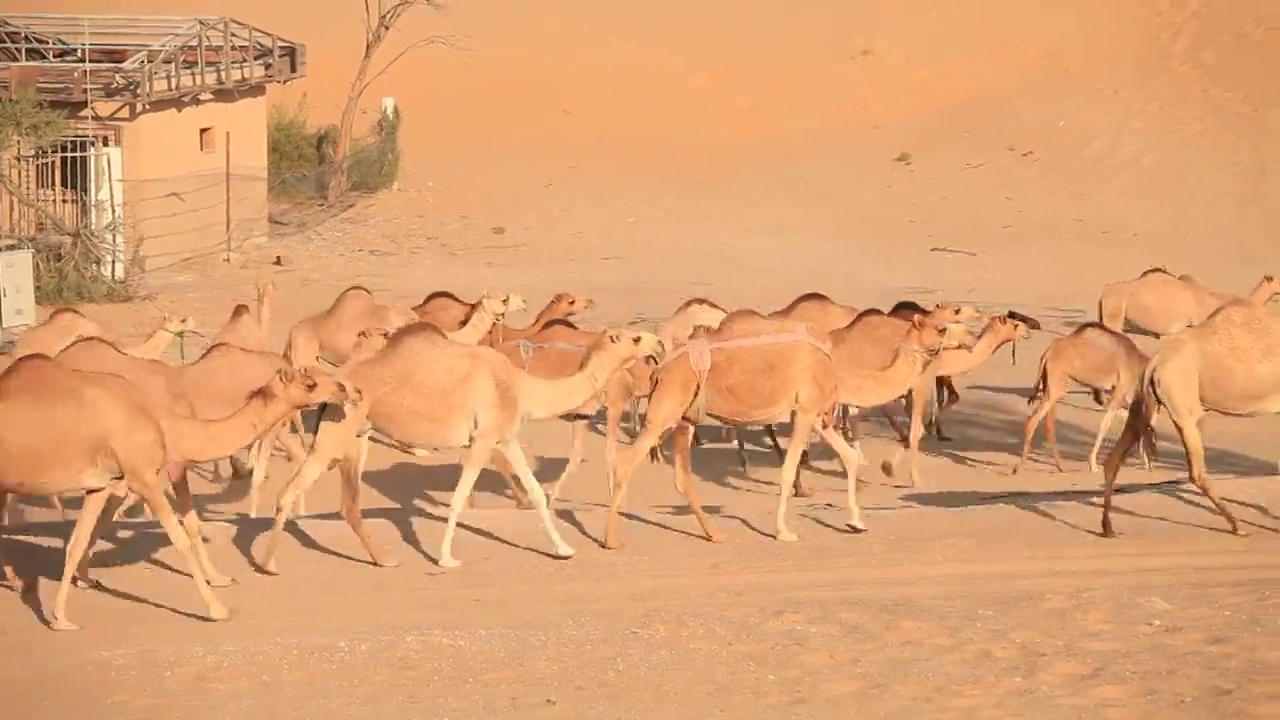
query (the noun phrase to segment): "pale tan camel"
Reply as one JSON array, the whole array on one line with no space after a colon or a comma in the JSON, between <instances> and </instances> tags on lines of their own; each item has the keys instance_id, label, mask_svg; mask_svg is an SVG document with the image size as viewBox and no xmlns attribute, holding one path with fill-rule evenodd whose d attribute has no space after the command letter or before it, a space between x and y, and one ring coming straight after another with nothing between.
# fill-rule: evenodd
<instances>
[{"instance_id":1,"label":"pale tan camel","mask_svg":"<svg viewBox=\"0 0 1280 720\"><path fill-rule=\"evenodd\" d=\"M969 339L962 320L970 315L970 309L940 304L930 312L905 320L890 316L874 308L861 312L851 323L831 333L832 357L837 376L838 405L852 409L849 429L855 451L861 456L857 430L858 418L862 410L884 406L924 383L932 383L933 375L925 373L941 353L959 347ZM913 435L915 442L910 444L910 476L914 485L918 478L917 459L921 419L913 415ZM898 457L890 464L887 460L881 467L891 477ZM857 468L845 468L855 478Z\"/></svg>"},{"instance_id":2,"label":"pale tan camel","mask_svg":"<svg viewBox=\"0 0 1280 720\"><path fill-rule=\"evenodd\" d=\"M561 417L571 424L571 446L566 467L553 484L547 497L549 506L558 497L564 482L580 466L589 419L603 407L606 411L605 454L606 467L611 467L616 459L622 416L629 406L634 409L635 401L648 395L652 384L653 364L646 359L640 359L607 378L601 394ZM570 321L561 319L549 322L540 331L525 339L501 344L497 349L515 365L534 376L550 380L568 377L579 371L588 360L590 349L599 343L605 333L581 330ZM531 509L535 506L514 477L513 469L500 452L494 452L493 463L511 488L520 508Z\"/></svg>"},{"instance_id":3,"label":"pale tan camel","mask_svg":"<svg viewBox=\"0 0 1280 720\"><path fill-rule=\"evenodd\" d=\"M241 303L234 307L228 320L213 340L212 345L224 343L244 348L249 350L264 351L269 350L269 326L275 287L271 281L264 281L258 284L256 291L256 314L251 310L248 305Z\"/></svg>"},{"instance_id":4,"label":"pale tan camel","mask_svg":"<svg viewBox=\"0 0 1280 720\"><path fill-rule=\"evenodd\" d=\"M797 478L799 457L810 432L816 430L843 460L848 476L849 527L865 530L856 496L857 454L832 427L831 420L838 398L836 373L828 339L804 323L768 318L752 310L740 310L726 315L715 330L697 333L659 366L643 429L634 443L620 454L611 479L612 501L605 527L604 548L618 549L617 522L629 481L636 468L669 429L672 433L675 483L708 539L714 543L723 539L697 500L690 463L693 428L706 417L733 426L764 425L790 418L793 424L790 447L781 469L775 538L785 542L799 539L786 525L787 505Z\"/></svg>"},{"instance_id":5,"label":"pale tan camel","mask_svg":"<svg viewBox=\"0 0 1280 720\"><path fill-rule=\"evenodd\" d=\"M1207 288L1189 275L1175 276L1166 269L1156 267L1144 271L1138 278L1111 283L1103 286L1098 303L1098 320L1110 329L1124 333L1127 325L1140 333L1160 337L1171 334L1200 323L1219 307L1238 297ZM1257 284L1246 299L1261 306L1280 290L1280 285L1273 276L1267 275Z\"/></svg>"},{"instance_id":6,"label":"pale tan camel","mask_svg":"<svg viewBox=\"0 0 1280 720\"><path fill-rule=\"evenodd\" d=\"M105 332L100 325L73 308L59 308L51 313L44 321L32 327L17 339L13 355L14 359L31 354L55 355L77 339L85 337L105 337ZM167 351L173 341L195 333L195 321L190 317L176 318L166 315L157 329L145 340L140 343L120 345L122 351L137 357L158 359Z\"/></svg>"},{"instance_id":7,"label":"pale tan camel","mask_svg":"<svg viewBox=\"0 0 1280 720\"><path fill-rule=\"evenodd\" d=\"M784 319L808 323L818 331L828 333L848 325L860 314L857 308L837 303L825 294L817 292L810 292L801 295L793 300L786 306L769 314L768 317Z\"/></svg>"},{"instance_id":8,"label":"pale tan camel","mask_svg":"<svg viewBox=\"0 0 1280 720\"><path fill-rule=\"evenodd\" d=\"M332 365L339 366L346 362L361 330L372 328L381 328L391 331L419 320L409 307L382 303L376 300L368 289L360 286L352 286L342 291L327 310L301 320L290 329L284 357L295 367L316 367L322 358Z\"/></svg>"},{"instance_id":9,"label":"pale tan camel","mask_svg":"<svg viewBox=\"0 0 1280 720\"><path fill-rule=\"evenodd\" d=\"M988 318L976 339L972 341L969 347L945 350L939 354L926 373L912 386L907 398L921 398L921 402L907 402L908 411L914 425L916 415L923 416L930 403L925 402L933 389L939 393L933 420L934 433L941 439L949 440L942 429L941 418L944 412L959 401L958 391L946 398L942 397L944 386L937 384L937 380L946 377L953 391L955 377L972 371L985 362L1004 346L1029 337L1030 330L1040 328L1039 322L1013 310L1006 313L993 315Z\"/></svg>"},{"instance_id":10,"label":"pale tan camel","mask_svg":"<svg viewBox=\"0 0 1280 720\"><path fill-rule=\"evenodd\" d=\"M595 305L591 299L567 293L555 294L537 315L531 324L523 328L512 328L500 323L493 326L485 343L495 347L503 342L514 341L530 337L554 320L568 319L581 312L591 309ZM484 298L470 304L449 291L438 291L432 293L413 309L418 319L432 323L447 333L462 327Z\"/></svg>"},{"instance_id":11,"label":"pale tan camel","mask_svg":"<svg viewBox=\"0 0 1280 720\"><path fill-rule=\"evenodd\" d=\"M1120 467L1136 444L1151 441L1151 428L1156 412L1166 409L1180 436L1187 457L1190 481L1210 500L1229 525L1232 533L1243 534L1235 517L1213 491L1205 474L1204 448L1199 423L1208 411L1231 415L1280 414L1280 319L1251 301L1238 300L1226 303L1201 323L1162 340L1143 373L1136 398L1129 411L1124 430L1104 461L1105 489L1102 516L1102 535L1114 537L1110 514L1115 483Z\"/></svg>"},{"instance_id":12,"label":"pale tan camel","mask_svg":"<svg viewBox=\"0 0 1280 720\"><path fill-rule=\"evenodd\" d=\"M1021 456L1010 472L1016 474L1026 462L1036 429L1041 421L1045 421L1047 438L1057 470L1064 471L1056 437L1055 404L1065 397L1072 383L1077 382L1091 389L1109 391L1110 397L1088 457L1089 472L1098 472L1097 456L1103 439L1117 414L1132 403L1143 371L1149 359L1128 336L1110 329L1098 322L1089 322L1078 327L1066 336L1055 339L1041 356L1035 384L1027 403L1032 409L1026 421ZM1145 468L1149 471L1151 467L1145 444L1140 450Z\"/></svg>"},{"instance_id":13,"label":"pale tan camel","mask_svg":"<svg viewBox=\"0 0 1280 720\"><path fill-rule=\"evenodd\" d=\"M333 379L313 376L309 371L285 370L253 395L233 415L209 422L175 415L149 401L135 384L117 375L70 370L41 353L20 359L0 375L0 423L7 429L0 437L0 515L10 494L47 496L84 492L87 496L68 543L62 579L51 616L54 630L76 630L65 610L73 575L87 581L88 557L105 518L110 518L126 491L136 493L150 506L176 548L184 556L211 619L224 621L230 614L213 593L209 584L228 584L232 581L215 570L205 552L185 476L174 478L180 522L166 496L161 471L170 466L224 456L296 408L325 400L359 400L358 395L349 398L346 386ZM8 583L22 585L11 565L0 556L0 566Z\"/></svg>"},{"instance_id":14,"label":"pale tan camel","mask_svg":"<svg viewBox=\"0 0 1280 720\"><path fill-rule=\"evenodd\" d=\"M533 502L559 557L571 557L574 552L555 529L544 495L517 439L524 421L556 417L576 409L601 392L609 376L640 357L662 354L659 338L646 332L608 331L592 349L584 368L570 377L553 380L541 379L517 369L503 354L486 346L465 346L448 340L439 329L428 323L416 323L393 334L380 352L345 369L342 376L362 390L363 402L340 413L324 412L314 446L281 497L262 566L267 572L277 573L276 558L280 536L297 499L323 471L337 461L343 482L342 509L345 518L377 566L395 564L373 545L362 524L359 494L371 427L409 448L467 448L440 549L439 564L447 568L461 565L451 551L457 523L479 474L495 449L505 455Z\"/></svg>"}]
</instances>

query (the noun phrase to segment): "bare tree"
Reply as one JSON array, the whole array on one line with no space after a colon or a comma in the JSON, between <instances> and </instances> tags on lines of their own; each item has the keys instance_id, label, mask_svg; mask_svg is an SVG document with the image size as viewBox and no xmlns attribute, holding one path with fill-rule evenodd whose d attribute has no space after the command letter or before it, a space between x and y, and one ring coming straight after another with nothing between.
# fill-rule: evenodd
<instances>
[{"instance_id":1,"label":"bare tree","mask_svg":"<svg viewBox=\"0 0 1280 720\"><path fill-rule=\"evenodd\" d=\"M339 199L348 188L347 156L350 148L353 130L360 103L368 87L396 63L413 50L430 45L456 46L452 36L434 35L416 41L410 44L370 76L374 60L388 36L407 13L421 7L438 10L443 8L442 0L363 0L365 12L365 48L353 78L336 133L327 190L327 200L331 203Z\"/></svg>"}]
</instances>

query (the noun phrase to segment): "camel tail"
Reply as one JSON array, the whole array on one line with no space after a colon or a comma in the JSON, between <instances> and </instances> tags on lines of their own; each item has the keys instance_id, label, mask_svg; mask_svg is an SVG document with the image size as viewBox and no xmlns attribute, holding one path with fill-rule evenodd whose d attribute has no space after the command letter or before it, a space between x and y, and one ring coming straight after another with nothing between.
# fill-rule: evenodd
<instances>
[{"instance_id":1,"label":"camel tail","mask_svg":"<svg viewBox=\"0 0 1280 720\"><path fill-rule=\"evenodd\" d=\"M1035 383L1027 400L1028 405L1034 404L1043 398L1047 390L1047 359L1049 354L1047 350L1042 354L1040 359Z\"/></svg>"}]
</instances>

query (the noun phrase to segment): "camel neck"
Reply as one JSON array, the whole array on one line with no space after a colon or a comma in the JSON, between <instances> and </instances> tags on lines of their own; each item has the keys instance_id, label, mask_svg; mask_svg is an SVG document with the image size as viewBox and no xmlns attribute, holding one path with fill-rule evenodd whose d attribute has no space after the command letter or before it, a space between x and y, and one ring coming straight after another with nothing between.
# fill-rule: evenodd
<instances>
[{"instance_id":1,"label":"camel neck","mask_svg":"<svg viewBox=\"0 0 1280 720\"><path fill-rule=\"evenodd\" d=\"M176 337L177 334L165 328L160 328L154 332L144 341L135 347L130 354L140 357L156 359L162 356Z\"/></svg>"},{"instance_id":2,"label":"camel neck","mask_svg":"<svg viewBox=\"0 0 1280 720\"><path fill-rule=\"evenodd\" d=\"M482 305L473 312L465 325L459 330L445 333L447 337L454 342L466 345L476 345L487 336L497 323L497 318Z\"/></svg>"},{"instance_id":3,"label":"camel neck","mask_svg":"<svg viewBox=\"0 0 1280 720\"><path fill-rule=\"evenodd\" d=\"M862 407L875 407L889 402L905 394L917 377L921 375L929 362L926 352L913 343L913 338L908 338L899 345L891 362L879 370L845 366L837 368L840 374L838 385L842 403Z\"/></svg>"},{"instance_id":4,"label":"camel neck","mask_svg":"<svg viewBox=\"0 0 1280 720\"><path fill-rule=\"evenodd\" d=\"M555 379L539 378L518 369L520 379L517 388L522 416L528 419L541 419L561 416L581 406L599 394L610 376L621 368L625 360L605 353L593 353L578 371L567 377Z\"/></svg>"},{"instance_id":5,"label":"camel neck","mask_svg":"<svg viewBox=\"0 0 1280 720\"><path fill-rule=\"evenodd\" d=\"M162 419L168 458L172 462L206 462L225 457L252 443L295 408L278 398L256 394L242 407L226 417L215 420L205 420L186 417L171 413Z\"/></svg>"},{"instance_id":6,"label":"camel neck","mask_svg":"<svg viewBox=\"0 0 1280 720\"><path fill-rule=\"evenodd\" d=\"M265 350L268 346L268 341L271 312L271 297L265 292L258 296L257 311L257 322L259 330L260 341L264 347L260 348Z\"/></svg>"}]
</instances>

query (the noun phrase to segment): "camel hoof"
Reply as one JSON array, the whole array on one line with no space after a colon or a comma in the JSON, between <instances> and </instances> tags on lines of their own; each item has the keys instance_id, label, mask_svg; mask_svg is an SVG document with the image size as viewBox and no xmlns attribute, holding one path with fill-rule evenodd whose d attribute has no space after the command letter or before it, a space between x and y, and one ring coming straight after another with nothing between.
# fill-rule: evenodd
<instances>
[{"instance_id":1,"label":"camel hoof","mask_svg":"<svg viewBox=\"0 0 1280 720\"><path fill-rule=\"evenodd\" d=\"M57 631L71 631L80 630L79 626L63 618L54 618L50 624L50 629Z\"/></svg>"},{"instance_id":2,"label":"camel hoof","mask_svg":"<svg viewBox=\"0 0 1280 720\"><path fill-rule=\"evenodd\" d=\"M1232 534L1238 537L1249 537L1249 532L1248 532L1237 527L1231 530Z\"/></svg>"},{"instance_id":3,"label":"camel hoof","mask_svg":"<svg viewBox=\"0 0 1280 720\"><path fill-rule=\"evenodd\" d=\"M398 567L400 564L400 560L393 558L375 558L373 561L377 567L390 568Z\"/></svg>"},{"instance_id":4,"label":"camel hoof","mask_svg":"<svg viewBox=\"0 0 1280 720\"><path fill-rule=\"evenodd\" d=\"M231 617L231 614L228 608L220 604L210 607L209 615L209 619L216 622L228 621Z\"/></svg>"},{"instance_id":5,"label":"camel hoof","mask_svg":"<svg viewBox=\"0 0 1280 720\"><path fill-rule=\"evenodd\" d=\"M96 589L100 587L100 583L94 579L85 577L75 576L72 580L73 586L79 589Z\"/></svg>"},{"instance_id":6,"label":"camel hoof","mask_svg":"<svg viewBox=\"0 0 1280 720\"><path fill-rule=\"evenodd\" d=\"M209 576L208 581L209 585L213 587L222 588L229 587L238 584L234 577L226 576L222 576Z\"/></svg>"},{"instance_id":7,"label":"camel hoof","mask_svg":"<svg viewBox=\"0 0 1280 720\"><path fill-rule=\"evenodd\" d=\"M868 530L865 524L861 521L855 522L851 521L846 523L846 527L851 531L857 534L865 533Z\"/></svg>"},{"instance_id":8,"label":"camel hoof","mask_svg":"<svg viewBox=\"0 0 1280 720\"><path fill-rule=\"evenodd\" d=\"M567 560L572 558L576 555L576 551L572 548L566 545L559 547L554 551L553 555L554 559Z\"/></svg>"},{"instance_id":9,"label":"camel hoof","mask_svg":"<svg viewBox=\"0 0 1280 720\"><path fill-rule=\"evenodd\" d=\"M602 547L607 550L618 550L622 548L623 544L617 540L607 539L602 543Z\"/></svg>"},{"instance_id":10,"label":"camel hoof","mask_svg":"<svg viewBox=\"0 0 1280 720\"><path fill-rule=\"evenodd\" d=\"M894 464L887 460L881 462L881 471L885 476L890 478L894 477L895 471Z\"/></svg>"},{"instance_id":11,"label":"camel hoof","mask_svg":"<svg viewBox=\"0 0 1280 720\"><path fill-rule=\"evenodd\" d=\"M1115 532L1113 529L1104 527L1101 533L1102 538L1113 539L1121 537L1121 534Z\"/></svg>"},{"instance_id":12,"label":"camel hoof","mask_svg":"<svg viewBox=\"0 0 1280 720\"><path fill-rule=\"evenodd\" d=\"M452 557L444 557L439 560L438 566L443 568L452 569L458 568L462 566L462 563L458 560Z\"/></svg>"},{"instance_id":13,"label":"camel hoof","mask_svg":"<svg viewBox=\"0 0 1280 720\"><path fill-rule=\"evenodd\" d=\"M260 570L265 574L276 576L280 574L278 567L274 559L273 559L259 565Z\"/></svg>"},{"instance_id":14,"label":"camel hoof","mask_svg":"<svg viewBox=\"0 0 1280 720\"><path fill-rule=\"evenodd\" d=\"M798 541L799 537L794 532L787 530L783 531L780 531L775 535L775 539L779 541L792 543Z\"/></svg>"},{"instance_id":15,"label":"camel hoof","mask_svg":"<svg viewBox=\"0 0 1280 720\"><path fill-rule=\"evenodd\" d=\"M724 543L728 541L728 537L722 534L718 533L711 533L707 535L708 541L715 544L719 544Z\"/></svg>"},{"instance_id":16,"label":"camel hoof","mask_svg":"<svg viewBox=\"0 0 1280 720\"><path fill-rule=\"evenodd\" d=\"M516 505L517 509L522 510L532 510L536 509L536 505L530 500L524 500L522 501L517 501ZM548 503L548 507L550 507L550 503Z\"/></svg>"},{"instance_id":17,"label":"camel hoof","mask_svg":"<svg viewBox=\"0 0 1280 720\"><path fill-rule=\"evenodd\" d=\"M806 486L797 485L793 489L793 496L799 498L807 498L812 497L816 494L814 490Z\"/></svg>"}]
</instances>

